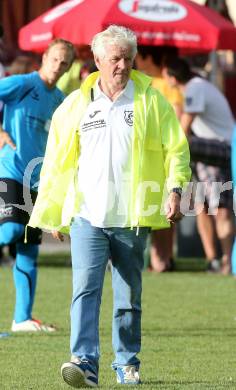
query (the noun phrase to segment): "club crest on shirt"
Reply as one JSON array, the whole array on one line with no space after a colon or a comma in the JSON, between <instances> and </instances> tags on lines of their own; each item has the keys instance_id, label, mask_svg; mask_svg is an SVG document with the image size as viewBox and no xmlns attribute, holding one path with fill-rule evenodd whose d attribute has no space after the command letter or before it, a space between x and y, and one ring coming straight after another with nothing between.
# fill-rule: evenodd
<instances>
[{"instance_id":1,"label":"club crest on shirt","mask_svg":"<svg viewBox=\"0 0 236 390\"><path fill-rule=\"evenodd\" d=\"M124 117L125 121L129 126L133 126L133 111L126 111L125 109L124 113Z\"/></svg>"}]
</instances>

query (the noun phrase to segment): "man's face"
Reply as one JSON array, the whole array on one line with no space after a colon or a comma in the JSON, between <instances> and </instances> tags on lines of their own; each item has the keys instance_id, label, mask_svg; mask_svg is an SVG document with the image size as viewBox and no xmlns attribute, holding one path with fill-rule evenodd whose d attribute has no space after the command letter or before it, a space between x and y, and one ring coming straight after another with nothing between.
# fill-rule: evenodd
<instances>
[{"instance_id":1,"label":"man's face","mask_svg":"<svg viewBox=\"0 0 236 390\"><path fill-rule=\"evenodd\" d=\"M51 47L48 52L44 53L42 61L42 70L44 75L47 80L51 85L55 85L58 80L69 68L71 64L71 57L72 55L70 51L62 44L59 43L54 46Z\"/></svg>"},{"instance_id":2,"label":"man's face","mask_svg":"<svg viewBox=\"0 0 236 390\"><path fill-rule=\"evenodd\" d=\"M113 86L118 88L123 87L127 84L132 67L133 63L132 51L129 46L123 46L123 47L116 45L107 45L106 50L106 57L95 57L95 62L97 67L100 71L101 75L101 79L105 82Z\"/></svg>"},{"instance_id":3,"label":"man's face","mask_svg":"<svg viewBox=\"0 0 236 390\"><path fill-rule=\"evenodd\" d=\"M167 82L169 86L173 88L174 87L179 87L179 84L177 80L174 76L170 76L168 72L168 70L165 66L162 71L162 75L163 77Z\"/></svg>"},{"instance_id":4,"label":"man's face","mask_svg":"<svg viewBox=\"0 0 236 390\"><path fill-rule=\"evenodd\" d=\"M135 58L135 62L136 66L139 71L144 72L146 71L147 66L149 66L150 62L150 56L148 56L144 58L141 54L137 53L137 54Z\"/></svg>"}]
</instances>

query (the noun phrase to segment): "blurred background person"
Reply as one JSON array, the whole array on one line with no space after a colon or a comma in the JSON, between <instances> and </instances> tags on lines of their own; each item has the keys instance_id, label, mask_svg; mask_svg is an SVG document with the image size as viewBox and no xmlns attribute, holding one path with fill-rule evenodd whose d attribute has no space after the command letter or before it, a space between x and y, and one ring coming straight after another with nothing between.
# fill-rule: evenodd
<instances>
[{"instance_id":1,"label":"blurred background person","mask_svg":"<svg viewBox=\"0 0 236 390\"><path fill-rule=\"evenodd\" d=\"M1 189L0 235L0 245L16 243L16 261L13 271L16 294L15 312L11 330L15 332L20 331L54 331L54 327L45 325L31 317L36 287L38 246L41 241L41 230L29 230L27 237L27 243L24 242L25 227L28 223L30 210L25 210L16 206L22 205L26 206L25 188L28 188L27 193L31 194L32 202L36 200L41 164L38 163L30 172L27 165L35 159L40 158L40 162L44 156L50 123L54 111L64 99L62 92L56 87L56 83L62 74L68 70L74 59L74 49L72 43L59 39L51 43L42 58L42 64L39 70L28 74L18 74L3 78L0 82L0 98L4 103L3 123L0 127L0 167Z\"/></svg>"},{"instance_id":2,"label":"blurred background person","mask_svg":"<svg viewBox=\"0 0 236 390\"><path fill-rule=\"evenodd\" d=\"M7 76L15 74L25 74L38 70L39 66L35 58L36 57L31 54L25 54L23 53L16 56L7 68L6 76L7 74Z\"/></svg>"},{"instance_id":3,"label":"blurred background person","mask_svg":"<svg viewBox=\"0 0 236 390\"><path fill-rule=\"evenodd\" d=\"M143 72L154 79L152 81L152 86L160 91L162 95L166 98L175 110L175 111L179 119L182 112L183 104L183 96L179 89L180 88L171 88L165 78L163 77L162 72L166 62L178 57L178 48L170 46L150 46L139 46L137 55L135 59L135 63L138 70Z\"/></svg>"},{"instance_id":4,"label":"blurred background person","mask_svg":"<svg viewBox=\"0 0 236 390\"><path fill-rule=\"evenodd\" d=\"M24 74L32 72L39 67L36 60L35 56L30 53L21 53L14 58L10 65L5 68L1 63L0 66L0 79L11 75L18 74ZM13 266L16 256L16 247L15 243L3 246L0 246L0 264L4 266ZM0 102L0 122L4 121L3 120L3 102ZM0 26L0 33L3 37L3 30Z\"/></svg>"},{"instance_id":5,"label":"blurred background person","mask_svg":"<svg viewBox=\"0 0 236 390\"><path fill-rule=\"evenodd\" d=\"M205 183L201 198L196 205L197 219L197 226L203 245L208 265L208 270L212 272L218 272L220 267L216 242L217 238L220 243L222 254L221 272L228 275L231 271L231 256L234 233L233 202L233 197L231 183L231 174L230 169L215 166L197 162L195 165L195 173L196 177L199 182ZM182 59L176 59L168 63L163 73L170 86L175 87L179 87L185 96L185 101L183 111L181 118L181 124L187 136L192 133L198 137L209 140L209 148L211 148L211 140L218 140L225 143L230 144L234 125L234 120L228 102L222 93L210 82L192 73L191 69L186 61ZM228 182L229 185L226 190L221 186Z\"/></svg>"},{"instance_id":6,"label":"blurred background person","mask_svg":"<svg viewBox=\"0 0 236 390\"><path fill-rule=\"evenodd\" d=\"M135 61L136 66L138 70L143 72L154 79L152 81L152 86L160 91L160 92L168 101L173 107L178 118L180 118L183 106L183 95L177 87L171 88L166 80L161 74L166 62L178 57L178 48L169 46L139 46L137 55ZM157 272L164 272L173 270L174 266L173 254L174 234L175 229L173 224L169 229L154 230L151 232L150 253L150 261L149 270Z\"/></svg>"},{"instance_id":7,"label":"blurred background person","mask_svg":"<svg viewBox=\"0 0 236 390\"><path fill-rule=\"evenodd\" d=\"M97 70L91 51L90 46L86 45L76 47L76 58L73 63L71 67L60 79L57 84L57 87L66 95L68 95L75 90L79 88L83 80L92 72Z\"/></svg>"}]
</instances>

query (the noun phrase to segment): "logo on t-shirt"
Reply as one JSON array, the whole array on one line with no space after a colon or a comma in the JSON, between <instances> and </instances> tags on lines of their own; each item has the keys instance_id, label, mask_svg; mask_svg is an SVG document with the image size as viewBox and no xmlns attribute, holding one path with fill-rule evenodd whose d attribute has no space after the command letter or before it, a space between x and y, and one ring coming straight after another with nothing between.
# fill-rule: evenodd
<instances>
[{"instance_id":1,"label":"logo on t-shirt","mask_svg":"<svg viewBox=\"0 0 236 390\"><path fill-rule=\"evenodd\" d=\"M97 114L101 112L101 110L95 110L93 114L92 112L89 116L91 119L95 117Z\"/></svg>"},{"instance_id":2,"label":"logo on t-shirt","mask_svg":"<svg viewBox=\"0 0 236 390\"><path fill-rule=\"evenodd\" d=\"M95 120L90 122L86 122L82 123L81 127L81 131L84 132L85 132L98 129L104 128L106 127L106 123L104 119L99 119L101 120Z\"/></svg>"},{"instance_id":3,"label":"logo on t-shirt","mask_svg":"<svg viewBox=\"0 0 236 390\"><path fill-rule=\"evenodd\" d=\"M191 97L186 97L186 105L189 106L193 103L193 98Z\"/></svg>"},{"instance_id":4,"label":"logo on t-shirt","mask_svg":"<svg viewBox=\"0 0 236 390\"><path fill-rule=\"evenodd\" d=\"M125 121L129 126L133 126L133 111L126 111L125 109L124 113L124 117Z\"/></svg>"},{"instance_id":5,"label":"logo on t-shirt","mask_svg":"<svg viewBox=\"0 0 236 390\"><path fill-rule=\"evenodd\" d=\"M14 207L5 205L5 207L0 207L0 219L2 219L10 217L13 215L13 208Z\"/></svg>"}]
</instances>

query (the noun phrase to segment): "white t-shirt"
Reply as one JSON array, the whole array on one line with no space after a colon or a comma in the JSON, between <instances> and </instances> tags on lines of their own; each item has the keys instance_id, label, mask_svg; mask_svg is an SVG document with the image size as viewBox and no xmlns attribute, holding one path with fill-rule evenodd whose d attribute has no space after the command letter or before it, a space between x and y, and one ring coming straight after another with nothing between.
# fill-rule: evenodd
<instances>
[{"instance_id":1,"label":"white t-shirt","mask_svg":"<svg viewBox=\"0 0 236 390\"><path fill-rule=\"evenodd\" d=\"M85 113L80 123L80 135L81 153L79 159L79 167L78 176L79 190L83 195L83 201L79 216L89 220L92 225L98 227L126 227L130 226L130 215L129 211L131 168L132 135L133 129L133 112L134 88L133 81L129 80L126 87L115 101L111 101L101 90L97 82L94 88L94 100L89 104Z\"/></svg>"},{"instance_id":2,"label":"white t-shirt","mask_svg":"<svg viewBox=\"0 0 236 390\"><path fill-rule=\"evenodd\" d=\"M193 122L191 127L195 135L203 138L212 139L217 139L221 141L231 142L232 132L234 125L234 119L227 101L223 94L211 83L206 80L199 77L194 77L186 84L185 93L185 104L184 111L188 113L195 113L197 114Z\"/></svg>"}]
</instances>

